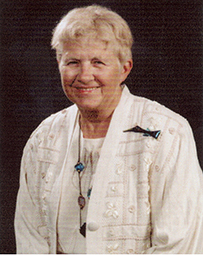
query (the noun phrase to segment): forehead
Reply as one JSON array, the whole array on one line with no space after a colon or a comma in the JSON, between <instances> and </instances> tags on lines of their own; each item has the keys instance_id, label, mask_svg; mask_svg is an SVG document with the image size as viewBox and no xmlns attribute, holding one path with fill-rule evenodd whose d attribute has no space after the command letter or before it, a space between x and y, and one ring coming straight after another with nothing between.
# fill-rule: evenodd
<instances>
[{"instance_id":1,"label":"forehead","mask_svg":"<svg viewBox=\"0 0 203 255\"><path fill-rule=\"evenodd\" d=\"M85 40L81 40L65 42L61 45L61 50L63 55L81 55L86 54L90 55L94 54L99 55L114 55L115 57L115 53L114 51L112 46L111 48L111 43L109 43L99 40L83 39Z\"/></svg>"}]
</instances>

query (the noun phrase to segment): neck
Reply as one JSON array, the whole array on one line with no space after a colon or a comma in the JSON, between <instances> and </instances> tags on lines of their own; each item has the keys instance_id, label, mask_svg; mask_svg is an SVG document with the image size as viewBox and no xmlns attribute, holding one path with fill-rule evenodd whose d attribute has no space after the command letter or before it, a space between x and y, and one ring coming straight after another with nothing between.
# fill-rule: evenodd
<instances>
[{"instance_id":1,"label":"neck","mask_svg":"<svg viewBox=\"0 0 203 255\"><path fill-rule=\"evenodd\" d=\"M83 133L84 138L100 138L105 137L108 130L109 126L113 113L116 108L118 104L120 99L121 94L114 102L110 104L106 104L106 105L97 109L89 109L79 108L80 114L80 127Z\"/></svg>"},{"instance_id":2,"label":"neck","mask_svg":"<svg viewBox=\"0 0 203 255\"><path fill-rule=\"evenodd\" d=\"M84 138L101 138L106 136L113 112L112 112L108 114L99 114L99 112L97 111L80 111L81 114L80 119L80 126L83 133Z\"/></svg>"}]
</instances>

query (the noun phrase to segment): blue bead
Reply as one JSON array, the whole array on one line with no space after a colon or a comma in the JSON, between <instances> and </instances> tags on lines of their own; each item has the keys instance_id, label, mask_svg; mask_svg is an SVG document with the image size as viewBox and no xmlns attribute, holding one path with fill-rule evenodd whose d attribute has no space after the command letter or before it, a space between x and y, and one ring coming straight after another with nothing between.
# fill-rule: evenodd
<instances>
[{"instance_id":1,"label":"blue bead","mask_svg":"<svg viewBox=\"0 0 203 255\"><path fill-rule=\"evenodd\" d=\"M83 171L85 167L84 166L81 162L80 162L76 164L75 167L76 171L80 172L79 173Z\"/></svg>"},{"instance_id":2,"label":"blue bead","mask_svg":"<svg viewBox=\"0 0 203 255\"><path fill-rule=\"evenodd\" d=\"M87 197L90 199L92 188L90 188L87 193Z\"/></svg>"}]
</instances>

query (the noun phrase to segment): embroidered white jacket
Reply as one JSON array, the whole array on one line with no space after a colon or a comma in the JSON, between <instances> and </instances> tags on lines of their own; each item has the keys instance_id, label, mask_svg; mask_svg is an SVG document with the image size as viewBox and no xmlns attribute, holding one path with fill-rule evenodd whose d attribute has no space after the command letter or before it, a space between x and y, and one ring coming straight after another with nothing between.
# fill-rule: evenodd
<instances>
[{"instance_id":1,"label":"embroidered white jacket","mask_svg":"<svg viewBox=\"0 0 203 255\"><path fill-rule=\"evenodd\" d=\"M189 125L185 119L161 105L146 99L133 96L125 86L120 102L113 115L101 152L96 171L93 189L89 203L87 219L86 253L203 253L203 181L202 172L198 163L194 139ZM44 120L31 136L24 149L21 167L20 186L17 201L15 220L16 241L18 253L56 253L57 247L57 218L63 173L69 161L72 139L77 126L77 107L74 105ZM144 129L161 130L158 139L138 133L124 131L137 125Z\"/></svg>"}]
</instances>

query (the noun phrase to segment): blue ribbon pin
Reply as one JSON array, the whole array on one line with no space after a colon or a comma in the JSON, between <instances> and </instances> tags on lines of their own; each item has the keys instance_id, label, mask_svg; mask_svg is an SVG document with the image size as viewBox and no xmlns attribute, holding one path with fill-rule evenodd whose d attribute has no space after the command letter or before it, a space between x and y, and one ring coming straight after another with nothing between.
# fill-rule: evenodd
<instances>
[{"instance_id":1,"label":"blue ribbon pin","mask_svg":"<svg viewBox=\"0 0 203 255\"><path fill-rule=\"evenodd\" d=\"M156 139L157 139L161 132L160 130L155 131L151 131L147 128L146 130L141 128L142 127L136 126L132 128L124 131L122 132L132 132L139 133L143 133L143 136L150 136Z\"/></svg>"}]
</instances>

